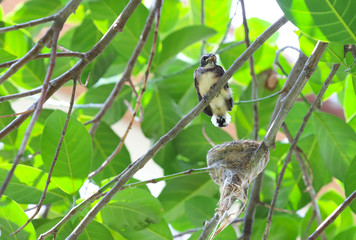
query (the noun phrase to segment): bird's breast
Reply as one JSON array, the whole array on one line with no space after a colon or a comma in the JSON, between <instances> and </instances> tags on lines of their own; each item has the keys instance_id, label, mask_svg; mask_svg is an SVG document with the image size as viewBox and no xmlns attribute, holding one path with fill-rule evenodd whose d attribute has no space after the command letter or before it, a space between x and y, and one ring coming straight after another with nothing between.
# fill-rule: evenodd
<instances>
[{"instance_id":1,"label":"bird's breast","mask_svg":"<svg viewBox=\"0 0 356 240\"><path fill-rule=\"evenodd\" d=\"M197 78L199 90L201 95L203 95L207 94L207 93L213 85L217 82L219 78L217 76L216 78L216 73L212 72L206 72L202 74Z\"/></svg>"}]
</instances>

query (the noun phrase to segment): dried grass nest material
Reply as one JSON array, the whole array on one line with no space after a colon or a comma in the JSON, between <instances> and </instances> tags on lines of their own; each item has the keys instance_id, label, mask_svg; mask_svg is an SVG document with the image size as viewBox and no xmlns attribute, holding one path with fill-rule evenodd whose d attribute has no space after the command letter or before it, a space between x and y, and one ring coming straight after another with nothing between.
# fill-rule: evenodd
<instances>
[{"instance_id":1,"label":"dried grass nest material","mask_svg":"<svg viewBox=\"0 0 356 240\"><path fill-rule=\"evenodd\" d=\"M269 151L267 150L263 155L261 159L253 159L254 152L258 149L261 143L251 140L241 140L237 141L227 142L216 146L209 150L207 154L207 165L212 168L208 171L212 179L216 184L220 186L220 193L219 208L218 213L221 218L227 212L228 217L233 214L238 216L243 210L247 199L247 192L249 184L265 167L269 158ZM230 209L233 204L238 198L241 202L242 206L238 212L235 210Z\"/></svg>"}]
</instances>

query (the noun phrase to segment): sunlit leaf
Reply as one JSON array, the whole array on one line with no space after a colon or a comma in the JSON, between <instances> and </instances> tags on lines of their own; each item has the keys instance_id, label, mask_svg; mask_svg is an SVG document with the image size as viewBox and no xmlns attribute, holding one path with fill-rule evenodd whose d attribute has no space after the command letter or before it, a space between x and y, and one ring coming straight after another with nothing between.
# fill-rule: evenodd
<instances>
[{"instance_id":1,"label":"sunlit leaf","mask_svg":"<svg viewBox=\"0 0 356 240\"><path fill-rule=\"evenodd\" d=\"M331 115L323 113L315 113L314 116L314 123L315 131L318 142L320 153L324 160L324 164L331 174L341 180L343 180L346 169L349 164L353 158L355 154L354 149L356 142L356 135L352 128L346 124L343 120Z\"/></svg>"},{"instance_id":2,"label":"sunlit leaf","mask_svg":"<svg viewBox=\"0 0 356 240\"><path fill-rule=\"evenodd\" d=\"M134 231L141 230L147 227L151 224L156 224L160 222L162 218L161 205L158 200L151 195L148 191L141 189L138 188L134 189L127 189L122 191L113 198L101 211L103 219L103 223L118 231L120 231L124 229Z\"/></svg>"},{"instance_id":3,"label":"sunlit leaf","mask_svg":"<svg viewBox=\"0 0 356 240\"><path fill-rule=\"evenodd\" d=\"M72 117L71 116L63 142L53 173L52 179L60 188L69 193L73 193L79 190L89 173L91 163L92 151L92 143L91 138L88 132L82 124ZM55 110L47 120L43 132L41 142L41 153L44 165L47 171L50 169L57 146L60 138L61 132L65 122L66 115L63 111Z\"/></svg>"},{"instance_id":4,"label":"sunlit leaf","mask_svg":"<svg viewBox=\"0 0 356 240\"><path fill-rule=\"evenodd\" d=\"M27 222L28 218L25 213L17 203L6 196L2 196L0 203L0 219L1 239L11 240L15 238L8 236ZM28 240L36 239L36 233L32 223L29 223L24 229L17 234L15 239L19 239Z\"/></svg>"},{"instance_id":5,"label":"sunlit leaf","mask_svg":"<svg viewBox=\"0 0 356 240\"><path fill-rule=\"evenodd\" d=\"M345 175L344 184L345 192L346 196L348 196L352 194L356 189L356 156L351 162L349 166L346 171ZM353 202L350 206L354 213L356 213L356 202Z\"/></svg>"},{"instance_id":6,"label":"sunlit leaf","mask_svg":"<svg viewBox=\"0 0 356 240\"><path fill-rule=\"evenodd\" d=\"M329 42L350 43L356 43L356 23L354 20L354 11L356 8L356 2L352 0L344 0L340 1L332 0L315 0L311 1L305 0L298 0L294 1L284 0L277 0L278 3L288 20L289 20L305 33L315 39Z\"/></svg>"}]
</instances>

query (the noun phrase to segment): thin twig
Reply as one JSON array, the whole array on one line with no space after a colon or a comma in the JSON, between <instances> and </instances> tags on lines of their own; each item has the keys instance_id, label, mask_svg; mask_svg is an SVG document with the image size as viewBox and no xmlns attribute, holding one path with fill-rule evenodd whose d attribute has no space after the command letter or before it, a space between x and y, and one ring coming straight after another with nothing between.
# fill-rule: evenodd
<instances>
[{"instance_id":1,"label":"thin twig","mask_svg":"<svg viewBox=\"0 0 356 240\"><path fill-rule=\"evenodd\" d=\"M292 143L291 144L290 149L286 157L285 161L281 170L279 174L276 187L273 198L271 203L271 207L268 214L266 226L264 234L263 239L267 239L269 234L272 218L275 206L279 192L282 182L287 166L291 160L292 159L292 155L296 147L300 137L303 132L306 125L309 119L314 111L320 103L321 100L327 88L331 82L335 74L339 67L339 64L335 64L332 69L323 86L319 92L310 108L305 116L301 125Z\"/></svg>"},{"instance_id":2,"label":"thin twig","mask_svg":"<svg viewBox=\"0 0 356 240\"><path fill-rule=\"evenodd\" d=\"M157 19L155 29L154 37L153 41L150 55L147 67L145 74L144 82L140 93L136 101L136 105L129 124L122 138L121 139L119 144L112 154L103 162L99 168L89 174L88 178L92 178L103 170L121 150L124 144L126 138L129 132L130 131L135 118L141 105L141 101L146 88L149 73L155 52L158 33L158 30L160 18L161 0L157 0L156 5L150 14L149 18L152 17L154 18L155 14L157 14ZM149 33L151 28L152 24L147 24L151 26L146 27L149 28L148 33ZM151 23L151 21L146 21L150 23ZM153 19L152 22L153 23Z\"/></svg>"},{"instance_id":3,"label":"thin twig","mask_svg":"<svg viewBox=\"0 0 356 240\"><path fill-rule=\"evenodd\" d=\"M207 134L206 132L205 123L203 123L202 129L202 133L205 138L209 143L212 147L216 146L216 145Z\"/></svg>"},{"instance_id":4,"label":"thin twig","mask_svg":"<svg viewBox=\"0 0 356 240\"><path fill-rule=\"evenodd\" d=\"M33 108L34 109L25 110L27 111L12 114L8 115L4 115L0 116L0 118L5 118L12 117L24 114L33 112L35 109Z\"/></svg>"},{"instance_id":5,"label":"thin twig","mask_svg":"<svg viewBox=\"0 0 356 240\"><path fill-rule=\"evenodd\" d=\"M32 118L25 132L21 145L15 158L13 162L11 170L8 173L1 187L0 192L0 198L1 198L7 187L13 175L15 170L21 159L23 155L29 139L33 128L42 110L43 105L45 101L47 92L48 84L50 80L55 66L56 54L56 48L59 32L64 24L60 22L53 34L52 41L52 48L50 60L47 72L42 88L42 92L40 97L38 101L39 104L37 105ZM27 114L23 114L23 116ZM26 113L29 114L31 113Z\"/></svg>"},{"instance_id":6,"label":"thin twig","mask_svg":"<svg viewBox=\"0 0 356 240\"><path fill-rule=\"evenodd\" d=\"M286 90L283 89L279 91L268 96L256 99L248 100L242 100L234 103L235 105L244 104L251 103L260 102L266 100L267 100L276 96L280 94Z\"/></svg>"},{"instance_id":7,"label":"thin twig","mask_svg":"<svg viewBox=\"0 0 356 240\"><path fill-rule=\"evenodd\" d=\"M53 80L52 80L47 93L47 99L52 95L62 86L69 81L73 79L78 79L78 78L85 67L87 66L99 56L100 56L118 33L123 31L123 29L127 22L129 18L132 14L141 1L139 0L131 0L126 6L122 12L112 24L104 36L96 43L92 49L85 53L85 58L81 59L71 68L60 76ZM0 131L0 139L4 138L8 134L22 124L31 114L23 114L14 120L5 127ZM64 12L69 11L70 13L74 12L75 8L74 3L78 3L79 0L73 0L68 3L69 7L65 8L58 13L57 16L62 16ZM30 108L34 106L38 105L38 102L35 102Z\"/></svg>"},{"instance_id":8,"label":"thin twig","mask_svg":"<svg viewBox=\"0 0 356 240\"><path fill-rule=\"evenodd\" d=\"M94 193L89 197L76 206L75 206L68 212L66 216L61 219L56 225L46 232L40 235L39 240L42 240L51 235L55 234L61 226L77 213L97 199L105 195L105 191L114 185L117 180L117 177L110 181ZM169 175L162 177L129 184L124 185L121 190L128 189L148 184L154 184L163 181L171 180L176 178L183 177L189 175L194 175L203 173L207 173L210 168L202 168L198 169L190 169L186 171Z\"/></svg>"},{"instance_id":9,"label":"thin twig","mask_svg":"<svg viewBox=\"0 0 356 240\"><path fill-rule=\"evenodd\" d=\"M94 218L104 206L106 206L113 197L133 175L140 169L155 155L186 126L197 116L201 113L221 89L238 69L246 62L250 55L254 52L274 33L287 22L286 17L281 17L278 21L273 24L263 33L251 45L245 52L241 54L224 74L213 88L209 90L209 91L197 105L194 109L193 109L185 116L170 130L163 136L142 156L130 165L117 176L116 183L112 188L87 214L67 238L69 240L77 239L81 233Z\"/></svg>"},{"instance_id":10,"label":"thin twig","mask_svg":"<svg viewBox=\"0 0 356 240\"><path fill-rule=\"evenodd\" d=\"M85 54L78 52L59 52L61 53L56 53L56 57L73 57L84 58L85 56ZM0 68L7 68L19 61L19 59L14 60L10 61L0 64ZM50 56L50 54L40 54L33 58L34 59L40 59L49 58Z\"/></svg>"},{"instance_id":11,"label":"thin twig","mask_svg":"<svg viewBox=\"0 0 356 240\"><path fill-rule=\"evenodd\" d=\"M32 215L26 222L25 224L14 232L9 235L11 236L15 234L16 234L26 227L36 216L39 212L42 206L44 201L47 194L48 188L51 181L52 174L59 155L60 150L66 133L70 117L73 107L75 97L76 85L76 80L74 80L73 83L72 95L71 96L70 105L68 110L67 115L61 134L52 163L47 177L46 184L42 193L39 203L38 203L35 211Z\"/></svg>"},{"instance_id":12,"label":"thin twig","mask_svg":"<svg viewBox=\"0 0 356 240\"><path fill-rule=\"evenodd\" d=\"M44 23L51 21L52 21L55 19L55 15L51 15L53 16L50 16L34 20L25 23L17 24L12 26L0 28L0 34L15 30L17 30L23 28L30 27Z\"/></svg>"},{"instance_id":13,"label":"thin twig","mask_svg":"<svg viewBox=\"0 0 356 240\"><path fill-rule=\"evenodd\" d=\"M261 199L259 198L262 185L262 180L265 172L261 172L254 181L250 195L244 218L243 233L240 239L250 239L252 234L252 230L255 212L256 211L257 203ZM282 104L282 99L288 94L290 90L297 80L302 71L307 60L307 58L304 54L300 54L287 79L284 85L283 90L284 90L280 95L278 99L273 112L270 120L269 127L273 125L275 121L274 121L281 108ZM274 146L274 142L272 142L270 146Z\"/></svg>"},{"instance_id":14,"label":"thin twig","mask_svg":"<svg viewBox=\"0 0 356 240\"><path fill-rule=\"evenodd\" d=\"M291 210L276 208L275 207L275 211L283 212L285 213L294 214L295 212ZM264 202L261 201L257 202L257 203L262 206L267 208L271 208L271 205L270 205Z\"/></svg>"},{"instance_id":15,"label":"thin twig","mask_svg":"<svg viewBox=\"0 0 356 240\"><path fill-rule=\"evenodd\" d=\"M313 182L312 178L312 174L309 175L307 168L305 164L301 155L305 155L304 156L307 161L307 158L304 153L297 145L294 153L296 158L300 166L303 176L304 183L306 187L310 197L313 211L313 214L316 219L317 223L320 224L322 223L322 218L321 213L319 207L317 203L317 198L315 190L312 184ZM291 144L293 142L293 138L286 124L285 123L282 125L282 129L288 140ZM321 235L322 240L325 240L326 238L325 234Z\"/></svg>"},{"instance_id":16,"label":"thin twig","mask_svg":"<svg viewBox=\"0 0 356 240\"><path fill-rule=\"evenodd\" d=\"M254 100L258 98L258 86L257 77L254 68L254 58L252 54L249 58L249 65L250 73L252 80L252 100ZM249 34L249 30L246 15L244 0L240 0L241 4L243 21L244 30L245 34L244 39L246 47L247 49L250 45ZM258 107L257 103L254 103L253 106L254 127L254 140L258 141L259 122Z\"/></svg>"},{"instance_id":17,"label":"thin twig","mask_svg":"<svg viewBox=\"0 0 356 240\"><path fill-rule=\"evenodd\" d=\"M139 40L127 64L124 72L121 78L115 85L109 96L106 100L102 109L95 115L93 119L85 123L86 125L92 122L92 125L89 132L92 137L95 133L102 119L106 113L111 107L126 81L128 81L131 77L132 72L134 67L141 52L147 40L152 28L155 16L155 12L156 6L152 10L147 18L145 25L143 29Z\"/></svg>"},{"instance_id":18,"label":"thin twig","mask_svg":"<svg viewBox=\"0 0 356 240\"><path fill-rule=\"evenodd\" d=\"M173 240L175 238L181 237L187 234L191 234L196 232L202 229L203 228L196 228L194 229L189 229L181 233L177 234L173 236Z\"/></svg>"},{"instance_id":19,"label":"thin twig","mask_svg":"<svg viewBox=\"0 0 356 240\"><path fill-rule=\"evenodd\" d=\"M275 60L274 58L273 66L275 66L279 67L281 71L282 71L285 76L287 76L288 75L282 66L279 61L279 57L281 53L285 50L289 48L299 52L299 54L303 54L301 50L293 46L286 46L282 48L277 50L276 53ZM277 72L276 68L275 71Z\"/></svg>"},{"instance_id":20,"label":"thin twig","mask_svg":"<svg viewBox=\"0 0 356 240\"><path fill-rule=\"evenodd\" d=\"M207 238L213 230L217 225L219 221L219 215L220 214L216 213L215 214L211 220L207 223L205 225L203 228L202 232L199 238L199 240L203 240L207 239Z\"/></svg>"},{"instance_id":21,"label":"thin twig","mask_svg":"<svg viewBox=\"0 0 356 240\"><path fill-rule=\"evenodd\" d=\"M308 240L312 240L315 239L329 226L342 212L347 207L355 200L356 196L356 190L351 194L350 194L348 198L340 205L326 218L322 224L318 226L318 227L308 238Z\"/></svg>"},{"instance_id":22,"label":"thin twig","mask_svg":"<svg viewBox=\"0 0 356 240\"><path fill-rule=\"evenodd\" d=\"M204 26L205 24L205 0L201 0L201 25ZM201 56L204 55L205 51L205 47L206 41L205 39L203 40L202 41L201 52Z\"/></svg>"}]
</instances>

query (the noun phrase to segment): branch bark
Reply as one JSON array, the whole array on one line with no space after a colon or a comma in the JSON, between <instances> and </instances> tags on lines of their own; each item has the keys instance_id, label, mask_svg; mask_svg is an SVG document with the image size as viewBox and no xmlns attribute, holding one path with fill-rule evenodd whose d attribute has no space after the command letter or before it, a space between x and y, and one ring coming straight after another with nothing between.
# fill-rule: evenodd
<instances>
[{"instance_id":1,"label":"branch bark","mask_svg":"<svg viewBox=\"0 0 356 240\"><path fill-rule=\"evenodd\" d=\"M117 33L122 31L126 23L133 12L141 1L142 0L131 0L127 5L120 15L113 23L106 33L95 45L91 50L85 53L85 57L76 63L73 67L63 74L52 81L47 92L47 99L51 96L62 86L67 82L72 79L78 79L81 73L87 65L88 65L102 53L113 39ZM19 116L4 128L0 132L0 140L23 123L30 115L30 113ZM32 108L38 104L36 101L30 108Z\"/></svg>"},{"instance_id":2,"label":"branch bark","mask_svg":"<svg viewBox=\"0 0 356 240\"><path fill-rule=\"evenodd\" d=\"M144 166L148 161L183 129L190 122L203 111L203 110L210 102L216 94L226 83L232 76L243 64L249 57L254 52L275 32L283 25L287 22L286 18L282 17L257 38L245 52L239 56L231 66L220 79L218 83L203 98L194 109L193 109L176 124L168 133L163 136L148 150L146 154L142 156L133 163L128 166L120 175L114 187L93 207L79 224L66 239L69 240L77 239L81 233L107 203L108 204L111 199L135 173Z\"/></svg>"},{"instance_id":3,"label":"branch bark","mask_svg":"<svg viewBox=\"0 0 356 240\"><path fill-rule=\"evenodd\" d=\"M312 240L317 238L333 221L337 218L339 214L355 200L356 196L356 189L339 207L334 210L334 212L329 215L324 221L321 225L319 225L315 232L308 237L308 240Z\"/></svg>"},{"instance_id":4,"label":"branch bark","mask_svg":"<svg viewBox=\"0 0 356 240\"><path fill-rule=\"evenodd\" d=\"M263 239L267 239L269 234L272 218L274 211L275 206L279 192L287 165L288 165L292 158L293 152L295 151L297 144L304 129L309 119L314 111L320 104L322 98L327 88L331 82L339 67L339 64L335 64L332 69L324 84L304 118L302 124L297 133L292 143L282 168L279 174L275 191L271 204L271 207L268 214L266 226L264 234Z\"/></svg>"},{"instance_id":5,"label":"branch bark","mask_svg":"<svg viewBox=\"0 0 356 240\"><path fill-rule=\"evenodd\" d=\"M252 189L244 217L243 235L239 239L250 239L251 237L254 217L255 215L255 211L259 201L259 196L261 189L263 180L263 176L264 172L263 172L258 175L254 181ZM289 75L287 79L283 88L283 92L281 94L278 99L273 113L272 114L271 119L269 125L270 126L272 125L277 115L281 108L282 103L282 99L286 96L297 80L303 69L307 60L307 57L301 53L298 58Z\"/></svg>"}]
</instances>

